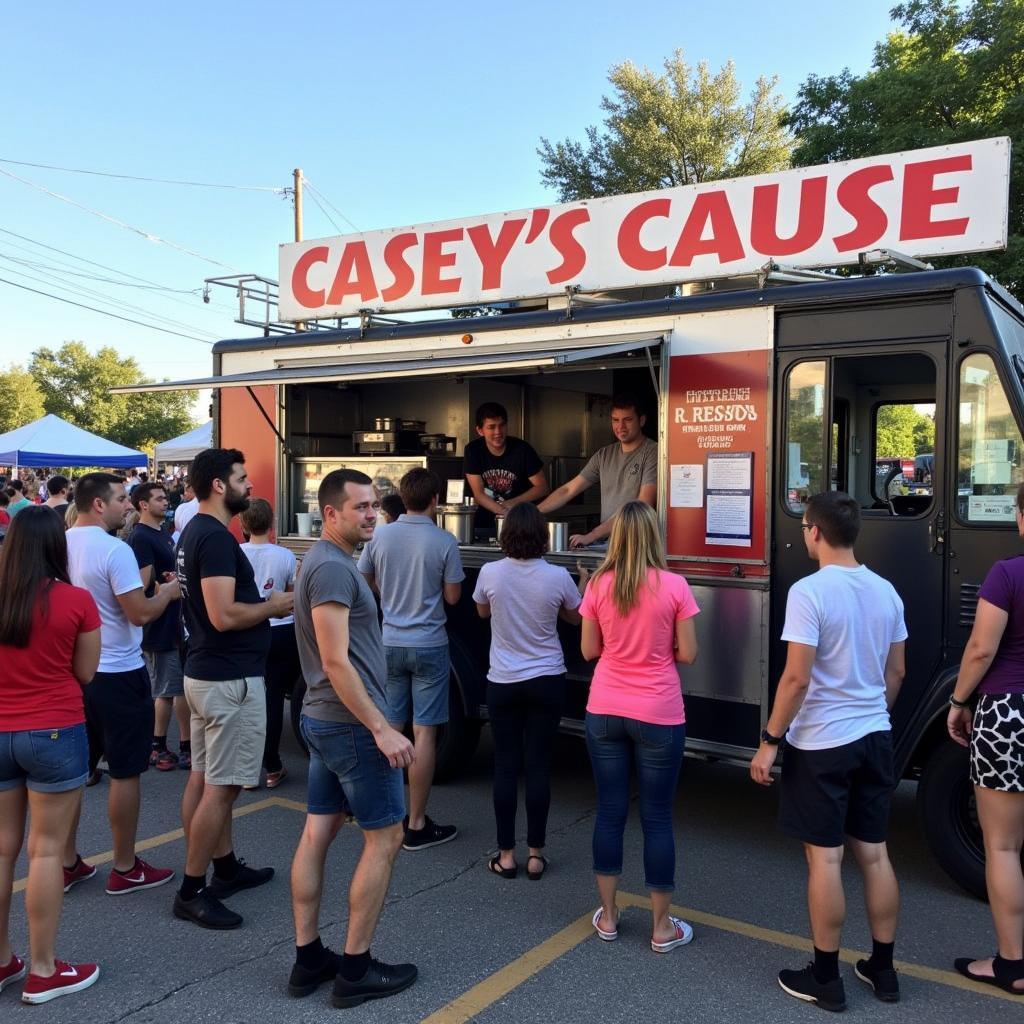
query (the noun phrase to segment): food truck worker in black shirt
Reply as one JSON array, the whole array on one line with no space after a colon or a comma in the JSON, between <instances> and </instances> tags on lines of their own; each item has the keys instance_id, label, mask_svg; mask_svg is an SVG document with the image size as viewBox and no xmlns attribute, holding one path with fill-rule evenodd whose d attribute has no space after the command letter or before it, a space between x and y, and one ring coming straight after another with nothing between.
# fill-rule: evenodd
<instances>
[{"instance_id":1,"label":"food truck worker in black shirt","mask_svg":"<svg viewBox=\"0 0 1024 1024\"><path fill-rule=\"evenodd\" d=\"M466 445L464 452L464 472L477 506L475 528L483 530L493 530L496 515L502 516L517 503L538 501L548 494L549 489L542 461L531 445L521 439L507 435L507 409L498 403L484 403L476 410L475 423L479 437Z\"/></svg>"}]
</instances>

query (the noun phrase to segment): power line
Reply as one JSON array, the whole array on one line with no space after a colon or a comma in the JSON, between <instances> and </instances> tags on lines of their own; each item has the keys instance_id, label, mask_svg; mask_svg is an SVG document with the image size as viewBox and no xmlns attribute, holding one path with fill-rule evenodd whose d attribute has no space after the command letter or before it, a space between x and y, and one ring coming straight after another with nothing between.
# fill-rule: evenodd
<instances>
[{"instance_id":1,"label":"power line","mask_svg":"<svg viewBox=\"0 0 1024 1024\"><path fill-rule=\"evenodd\" d=\"M323 192L310 182L308 178L304 178L304 183L310 190L321 198L332 210L355 231L359 232L360 230L352 221L329 200Z\"/></svg>"},{"instance_id":2,"label":"power line","mask_svg":"<svg viewBox=\"0 0 1024 1024\"><path fill-rule=\"evenodd\" d=\"M243 273L239 269L207 256L123 221L103 212L89 207L70 198L1 168L0 174L29 186L49 196L60 200L115 225L140 236L149 241L164 245L213 265L238 273Z\"/></svg>"},{"instance_id":3,"label":"power line","mask_svg":"<svg viewBox=\"0 0 1024 1024\"><path fill-rule=\"evenodd\" d=\"M111 178L152 183L246 191L273 192L279 194L284 194L289 190L282 186L256 186L201 182L188 180L155 178L91 170L0 158L0 163Z\"/></svg>"},{"instance_id":4,"label":"power line","mask_svg":"<svg viewBox=\"0 0 1024 1024\"><path fill-rule=\"evenodd\" d=\"M90 306L24 285L0 277L0 282L39 295L60 301L68 304L150 329L186 338L208 344L212 343L201 338L157 326L123 316Z\"/></svg>"},{"instance_id":5,"label":"power line","mask_svg":"<svg viewBox=\"0 0 1024 1024\"><path fill-rule=\"evenodd\" d=\"M326 208L317 197L317 195L314 191L310 190L310 196L321 211L331 224L340 234L345 234L344 230L337 223Z\"/></svg>"}]
</instances>

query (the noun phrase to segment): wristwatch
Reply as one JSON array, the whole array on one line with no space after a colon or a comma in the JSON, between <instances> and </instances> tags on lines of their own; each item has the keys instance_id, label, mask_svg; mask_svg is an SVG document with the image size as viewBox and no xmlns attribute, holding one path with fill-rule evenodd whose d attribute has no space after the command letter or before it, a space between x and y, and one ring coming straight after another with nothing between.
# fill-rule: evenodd
<instances>
[{"instance_id":1,"label":"wristwatch","mask_svg":"<svg viewBox=\"0 0 1024 1024\"><path fill-rule=\"evenodd\" d=\"M774 736L767 731L767 729L763 729L760 734L760 738L762 742L773 746L777 746L781 743L785 733L781 736Z\"/></svg>"}]
</instances>

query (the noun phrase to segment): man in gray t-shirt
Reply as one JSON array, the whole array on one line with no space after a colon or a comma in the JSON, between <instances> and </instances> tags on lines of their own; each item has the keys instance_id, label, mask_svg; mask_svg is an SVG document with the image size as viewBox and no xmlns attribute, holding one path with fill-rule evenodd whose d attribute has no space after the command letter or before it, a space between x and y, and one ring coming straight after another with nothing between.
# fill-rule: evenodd
<instances>
[{"instance_id":1,"label":"man in gray t-shirt","mask_svg":"<svg viewBox=\"0 0 1024 1024\"><path fill-rule=\"evenodd\" d=\"M551 493L538 507L541 512L547 514L560 508L595 483L600 483L601 497L601 523L588 533L571 535L570 546L576 548L606 541L611 532L612 519L628 501L641 500L655 507L657 502L657 443L643 434L642 429L646 421L634 396L623 394L612 397L611 423L617 442L598 449L578 475Z\"/></svg>"},{"instance_id":2,"label":"man in gray t-shirt","mask_svg":"<svg viewBox=\"0 0 1024 1024\"><path fill-rule=\"evenodd\" d=\"M412 984L418 974L413 964L383 964L369 956L369 948L389 886L393 862L403 841L404 793L401 769L413 765L416 753L411 742L389 724L386 712L386 665L373 595L352 560L356 545L371 540L376 520L376 495L369 477L355 470L335 470L326 476L317 495L324 522L323 535L306 556L297 580L294 613L299 654L307 687L299 726L310 753L306 824L294 858L292 895L296 932L297 959L288 984L293 994L306 995L324 981L334 979L333 1005L344 1008L397 993ZM360 881L350 891L345 954L340 956L321 946L318 925L326 857L329 847L349 811L362 829L364 846L353 876Z\"/></svg>"},{"instance_id":3,"label":"man in gray t-shirt","mask_svg":"<svg viewBox=\"0 0 1024 1024\"><path fill-rule=\"evenodd\" d=\"M395 522L379 529L364 549L357 565L369 584L379 589L384 622L383 635L387 665L387 697L390 721L400 729L411 720L417 757L409 772L409 815L403 847L412 852L449 842L457 836L456 826L436 824L425 814L434 772L437 727L448 721L450 661L443 602L454 605L459 601L464 575L456 539L434 522L441 482L435 473L424 468L409 469L400 482L400 494L408 511Z\"/></svg>"}]
</instances>

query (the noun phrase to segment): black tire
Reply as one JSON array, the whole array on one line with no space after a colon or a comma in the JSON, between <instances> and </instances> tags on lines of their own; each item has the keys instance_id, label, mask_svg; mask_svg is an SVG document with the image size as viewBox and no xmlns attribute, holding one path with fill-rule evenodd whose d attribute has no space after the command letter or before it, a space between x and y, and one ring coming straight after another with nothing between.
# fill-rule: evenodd
<instances>
[{"instance_id":1,"label":"black tire","mask_svg":"<svg viewBox=\"0 0 1024 1024\"><path fill-rule=\"evenodd\" d=\"M308 757L309 751L300 730L300 718L306 686L304 678L300 675L293 686L289 699L289 713L293 734L304 754Z\"/></svg>"},{"instance_id":2,"label":"black tire","mask_svg":"<svg viewBox=\"0 0 1024 1024\"><path fill-rule=\"evenodd\" d=\"M933 856L950 877L967 891L982 900L986 900L985 861L982 834L977 818L973 788L969 778L968 751L947 738L939 741L926 763L918 787L917 801L925 835Z\"/></svg>"}]
</instances>

